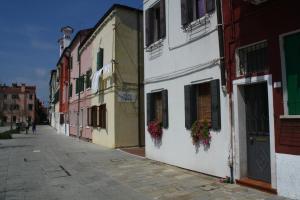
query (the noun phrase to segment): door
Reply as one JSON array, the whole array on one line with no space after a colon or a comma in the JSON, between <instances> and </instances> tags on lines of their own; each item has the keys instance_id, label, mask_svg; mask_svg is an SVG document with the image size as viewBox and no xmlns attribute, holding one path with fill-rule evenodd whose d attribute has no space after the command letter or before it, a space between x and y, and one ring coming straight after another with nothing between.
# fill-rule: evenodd
<instances>
[{"instance_id":1,"label":"door","mask_svg":"<svg viewBox=\"0 0 300 200\"><path fill-rule=\"evenodd\" d=\"M270 183L271 181L270 153L270 144L269 121L268 94L267 87L267 83L261 83L259 84L254 84L245 86L245 93L246 115L246 122L247 144L247 163L248 177L254 179L264 181Z\"/></svg>"}]
</instances>

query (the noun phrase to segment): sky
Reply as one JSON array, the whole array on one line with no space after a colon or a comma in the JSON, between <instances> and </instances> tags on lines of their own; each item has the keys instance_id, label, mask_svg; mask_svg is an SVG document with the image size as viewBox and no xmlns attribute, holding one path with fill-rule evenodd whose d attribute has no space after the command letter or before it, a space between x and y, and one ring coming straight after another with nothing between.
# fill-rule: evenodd
<instances>
[{"instance_id":1,"label":"sky","mask_svg":"<svg viewBox=\"0 0 300 200\"><path fill-rule=\"evenodd\" d=\"M37 86L37 95L44 103L48 103L49 93L50 70L55 69L59 56L59 47L57 41L62 35L60 28L67 25L74 28L73 37L79 30L93 27L105 12L115 3L121 4L142 9L143 0L1 0L0 11L0 83L4 83L8 85L12 83L24 83Z\"/></svg>"}]
</instances>

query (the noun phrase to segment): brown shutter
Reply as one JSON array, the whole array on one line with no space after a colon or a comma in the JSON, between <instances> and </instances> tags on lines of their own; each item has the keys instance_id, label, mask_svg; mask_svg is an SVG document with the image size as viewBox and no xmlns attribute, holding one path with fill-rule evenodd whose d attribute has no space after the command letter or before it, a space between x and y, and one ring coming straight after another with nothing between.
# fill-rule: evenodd
<instances>
[{"instance_id":1,"label":"brown shutter","mask_svg":"<svg viewBox=\"0 0 300 200\"><path fill-rule=\"evenodd\" d=\"M145 20L146 32L145 31L146 39L146 45L147 47L153 43L153 29L154 31L153 26L153 10L154 9L150 8L146 10Z\"/></svg>"},{"instance_id":2,"label":"brown shutter","mask_svg":"<svg viewBox=\"0 0 300 200\"><path fill-rule=\"evenodd\" d=\"M147 123L151 122L154 118L154 104L153 95L152 93L148 93L147 96Z\"/></svg>"},{"instance_id":3,"label":"brown shutter","mask_svg":"<svg viewBox=\"0 0 300 200\"><path fill-rule=\"evenodd\" d=\"M184 27L185 26L191 22L192 20L192 12L191 1L189 0L181 0L181 23Z\"/></svg>"},{"instance_id":4,"label":"brown shutter","mask_svg":"<svg viewBox=\"0 0 300 200\"><path fill-rule=\"evenodd\" d=\"M215 0L206 0L206 12L209 13L214 11L215 9Z\"/></svg>"},{"instance_id":5,"label":"brown shutter","mask_svg":"<svg viewBox=\"0 0 300 200\"><path fill-rule=\"evenodd\" d=\"M220 84L218 79L216 80L211 81L211 87L210 85L211 91L211 111L212 129L215 130L220 130L221 128L221 124L220 107Z\"/></svg>"},{"instance_id":6,"label":"brown shutter","mask_svg":"<svg viewBox=\"0 0 300 200\"><path fill-rule=\"evenodd\" d=\"M164 128L168 128L168 92L167 90L163 90L162 93L162 106L163 114L163 118L162 123L163 121L163 126Z\"/></svg>"},{"instance_id":7,"label":"brown shutter","mask_svg":"<svg viewBox=\"0 0 300 200\"><path fill-rule=\"evenodd\" d=\"M197 117L196 107L196 95L195 86L193 85L186 85L185 87L184 85L185 101L185 126L187 129L191 129L192 125L195 121Z\"/></svg>"},{"instance_id":8,"label":"brown shutter","mask_svg":"<svg viewBox=\"0 0 300 200\"><path fill-rule=\"evenodd\" d=\"M102 107L102 128L106 129L106 105L105 103Z\"/></svg>"},{"instance_id":9,"label":"brown shutter","mask_svg":"<svg viewBox=\"0 0 300 200\"><path fill-rule=\"evenodd\" d=\"M165 0L160 0L160 38L165 38L166 34L166 14L165 9L166 11L165 4Z\"/></svg>"}]
</instances>

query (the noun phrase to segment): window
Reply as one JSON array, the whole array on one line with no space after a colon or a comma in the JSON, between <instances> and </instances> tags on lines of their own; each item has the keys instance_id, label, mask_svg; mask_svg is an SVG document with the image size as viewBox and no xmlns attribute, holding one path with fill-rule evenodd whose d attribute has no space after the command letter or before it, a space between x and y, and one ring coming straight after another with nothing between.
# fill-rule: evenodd
<instances>
[{"instance_id":1,"label":"window","mask_svg":"<svg viewBox=\"0 0 300 200\"><path fill-rule=\"evenodd\" d=\"M99 48L97 55L97 71L101 69L103 67L104 61L104 49L103 48Z\"/></svg>"},{"instance_id":2,"label":"window","mask_svg":"<svg viewBox=\"0 0 300 200\"><path fill-rule=\"evenodd\" d=\"M215 9L215 0L181 0L181 22L183 27L187 26L189 24L194 21L203 17L208 13L213 12Z\"/></svg>"},{"instance_id":3,"label":"window","mask_svg":"<svg viewBox=\"0 0 300 200\"><path fill-rule=\"evenodd\" d=\"M16 116L13 116L13 122L16 122Z\"/></svg>"},{"instance_id":4,"label":"window","mask_svg":"<svg viewBox=\"0 0 300 200\"><path fill-rule=\"evenodd\" d=\"M283 77L285 84L284 88L286 92L285 97L285 113L288 115L300 115L300 61L299 57L300 49L300 34L299 32L294 34L288 35L283 38L285 62L285 77Z\"/></svg>"},{"instance_id":5,"label":"window","mask_svg":"<svg viewBox=\"0 0 300 200\"><path fill-rule=\"evenodd\" d=\"M33 109L33 104L29 104L28 107L28 108L31 112Z\"/></svg>"},{"instance_id":6,"label":"window","mask_svg":"<svg viewBox=\"0 0 300 200\"><path fill-rule=\"evenodd\" d=\"M93 106L90 108L88 108L87 115L87 122L89 126L96 127L100 127L105 129L106 127L106 104L102 104L104 105L97 106Z\"/></svg>"},{"instance_id":7,"label":"window","mask_svg":"<svg viewBox=\"0 0 300 200\"><path fill-rule=\"evenodd\" d=\"M100 105L98 108L98 114L99 112L98 116L99 114L98 122L97 126L105 129L106 127L106 104L102 104L104 105Z\"/></svg>"},{"instance_id":8,"label":"window","mask_svg":"<svg viewBox=\"0 0 300 200\"><path fill-rule=\"evenodd\" d=\"M68 90L69 97L72 97L73 85L71 83L69 86L69 92Z\"/></svg>"},{"instance_id":9,"label":"window","mask_svg":"<svg viewBox=\"0 0 300 200\"><path fill-rule=\"evenodd\" d=\"M7 117L5 115L3 118L3 122L6 123L7 121Z\"/></svg>"},{"instance_id":10,"label":"window","mask_svg":"<svg viewBox=\"0 0 300 200\"><path fill-rule=\"evenodd\" d=\"M6 94L4 94L4 99L7 99L8 97L8 95Z\"/></svg>"},{"instance_id":11,"label":"window","mask_svg":"<svg viewBox=\"0 0 300 200\"><path fill-rule=\"evenodd\" d=\"M17 94L12 94L12 99L19 99L19 95Z\"/></svg>"},{"instance_id":12,"label":"window","mask_svg":"<svg viewBox=\"0 0 300 200\"><path fill-rule=\"evenodd\" d=\"M239 49L238 52L238 70L237 74L240 75L248 75L254 73L266 72L268 70L267 61L267 42L263 42L243 48Z\"/></svg>"},{"instance_id":13,"label":"window","mask_svg":"<svg viewBox=\"0 0 300 200\"><path fill-rule=\"evenodd\" d=\"M15 104L11 104L10 107L10 111L19 110L19 105Z\"/></svg>"},{"instance_id":14,"label":"window","mask_svg":"<svg viewBox=\"0 0 300 200\"><path fill-rule=\"evenodd\" d=\"M146 16L145 20L146 26L146 45L147 47L159 40L165 38L166 34L166 26L165 7L165 0L160 0L157 4L147 10L146 11Z\"/></svg>"},{"instance_id":15,"label":"window","mask_svg":"<svg viewBox=\"0 0 300 200\"><path fill-rule=\"evenodd\" d=\"M86 74L86 88L90 88L91 86L91 80L92 70L91 69L87 71Z\"/></svg>"},{"instance_id":16,"label":"window","mask_svg":"<svg viewBox=\"0 0 300 200\"><path fill-rule=\"evenodd\" d=\"M32 117L30 116L28 116L28 122L30 123L32 121Z\"/></svg>"},{"instance_id":17,"label":"window","mask_svg":"<svg viewBox=\"0 0 300 200\"><path fill-rule=\"evenodd\" d=\"M80 77L76 79L76 94L78 94L80 92L84 91L84 75L80 76Z\"/></svg>"},{"instance_id":18,"label":"window","mask_svg":"<svg viewBox=\"0 0 300 200\"><path fill-rule=\"evenodd\" d=\"M8 108L8 105L7 104L3 104L3 109L5 112Z\"/></svg>"},{"instance_id":19,"label":"window","mask_svg":"<svg viewBox=\"0 0 300 200\"><path fill-rule=\"evenodd\" d=\"M30 101L31 100L33 99L33 95L31 93L29 96Z\"/></svg>"},{"instance_id":20,"label":"window","mask_svg":"<svg viewBox=\"0 0 300 200\"><path fill-rule=\"evenodd\" d=\"M64 114L60 114L60 124L64 124Z\"/></svg>"},{"instance_id":21,"label":"window","mask_svg":"<svg viewBox=\"0 0 300 200\"><path fill-rule=\"evenodd\" d=\"M220 87L219 80L214 80L208 83L204 83L193 85L186 85L184 89L185 95L185 125L187 129L191 129L192 125L196 120L205 121L210 125L213 130L218 130L221 128L220 105Z\"/></svg>"},{"instance_id":22,"label":"window","mask_svg":"<svg viewBox=\"0 0 300 200\"><path fill-rule=\"evenodd\" d=\"M166 128L168 128L168 91L166 90L164 90L160 92L148 93L147 96L147 123L151 122L152 121L157 121L161 122L163 127Z\"/></svg>"}]
</instances>

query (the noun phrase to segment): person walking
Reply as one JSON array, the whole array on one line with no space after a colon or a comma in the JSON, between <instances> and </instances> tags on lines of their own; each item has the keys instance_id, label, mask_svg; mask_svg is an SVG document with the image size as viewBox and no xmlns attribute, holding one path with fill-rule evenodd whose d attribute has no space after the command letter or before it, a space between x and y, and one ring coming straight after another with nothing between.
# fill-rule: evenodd
<instances>
[{"instance_id":1,"label":"person walking","mask_svg":"<svg viewBox=\"0 0 300 200\"><path fill-rule=\"evenodd\" d=\"M36 131L36 125L34 121L32 124L32 131L34 135Z\"/></svg>"},{"instance_id":2,"label":"person walking","mask_svg":"<svg viewBox=\"0 0 300 200\"><path fill-rule=\"evenodd\" d=\"M29 123L26 119L25 126L26 134L28 134L29 127Z\"/></svg>"}]
</instances>

